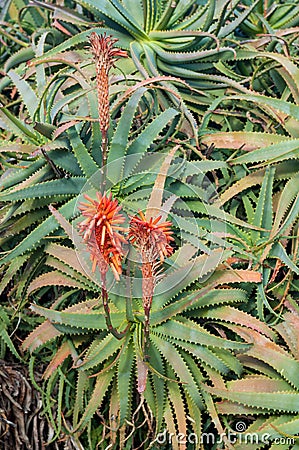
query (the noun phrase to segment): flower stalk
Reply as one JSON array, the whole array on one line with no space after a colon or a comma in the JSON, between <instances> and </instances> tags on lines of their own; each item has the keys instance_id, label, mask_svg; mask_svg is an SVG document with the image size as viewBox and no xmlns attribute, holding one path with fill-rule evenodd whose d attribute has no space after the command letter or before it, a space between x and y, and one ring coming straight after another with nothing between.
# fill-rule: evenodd
<instances>
[{"instance_id":1,"label":"flower stalk","mask_svg":"<svg viewBox=\"0 0 299 450\"><path fill-rule=\"evenodd\" d=\"M174 250L169 243L174 240L170 229L172 222L160 222L161 216L147 220L143 213L140 210L139 215L131 218L129 232L129 239L132 244L136 246L141 256L142 284L142 300L144 312L144 325L143 354L146 362L149 358L148 351L149 347L150 319L150 313L157 277L160 271L160 267L166 257L170 256Z\"/></svg>"},{"instance_id":2,"label":"flower stalk","mask_svg":"<svg viewBox=\"0 0 299 450\"><path fill-rule=\"evenodd\" d=\"M116 328L113 327L111 319L110 312L108 293L106 285L106 274L101 274L102 286L102 299L105 316L106 325L108 330L115 338L119 340L123 338L126 334L129 327L129 323L123 332L119 332Z\"/></svg>"},{"instance_id":3,"label":"flower stalk","mask_svg":"<svg viewBox=\"0 0 299 450\"><path fill-rule=\"evenodd\" d=\"M118 40L104 34L99 36L96 32L92 32L89 38L96 65L96 77L98 101L99 124L102 137L102 146L101 150L102 154L102 182L101 191L104 192L106 188L106 170L108 141L108 132L110 121L109 85L109 72L119 57L127 57L127 52L113 46Z\"/></svg>"},{"instance_id":4,"label":"flower stalk","mask_svg":"<svg viewBox=\"0 0 299 450\"><path fill-rule=\"evenodd\" d=\"M118 281L122 272L121 260L123 256L122 245L126 240L120 233L125 230L120 226L124 223L125 218L120 212L121 208L118 204L117 200L112 199L112 194L108 195L97 192L97 199L95 200L85 194L84 196L87 201L80 203L79 208L84 218L84 220L78 224L79 231L83 237L83 241L87 243L92 263L92 271L95 272L97 266L101 275L102 293L102 301L108 330L119 340L126 334L127 329L120 333L113 326L111 320L106 280L106 275L110 266L115 278Z\"/></svg>"}]
</instances>

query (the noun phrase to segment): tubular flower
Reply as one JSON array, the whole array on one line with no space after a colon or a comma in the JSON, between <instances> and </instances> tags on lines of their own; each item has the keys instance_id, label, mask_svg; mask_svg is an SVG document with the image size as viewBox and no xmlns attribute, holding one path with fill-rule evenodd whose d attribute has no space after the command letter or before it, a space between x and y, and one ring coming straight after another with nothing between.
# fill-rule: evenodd
<instances>
[{"instance_id":1,"label":"tubular flower","mask_svg":"<svg viewBox=\"0 0 299 450\"><path fill-rule=\"evenodd\" d=\"M102 133L106 133L109 127L109 88L108 77L109 71L119 57L127 57L127 52L117 48L113 48L113 46L118 39L113 39L105 34L99 35L93 31L89 38L96 63L97 85L99 114L100 128Z\"/></svg>"},{"instance_id":2,"label":"tubular flower","mask_svg":"<svg viewBox=\"0 0 299 450\"><path fill-rule=\"evenodd\" d=\"M159 259L162 264L164 258L172 255L173 249L169 243L173 240L171 228L172 223L170 221L159 223L161 216L160 216L153 220L152 216L148 222L143 214L140 210L139 215L141 217L136 216L132 217L130 222L129 237L131 242L140 249L143 261L151 262L155 262Z\"/></svg>"},{"instance_id":3,"label":"tubular flower","mask_svg":"<svg viewBox=\"0 0 299 450\"><path fill-rule=\"evenodd\" d=\"M118 231L124 230L120 225L125 222L125 217L119 213L121 209L116 199L112 200L112 194L107 195L96 192L97 200L94 200L85 194L84 196L87 202L81 202L79 207L85 219L77 225L79 230L88 246L90 252L92 264L93 273L97 265L101 274L105 274L110 266L116 279L119 280L119 276L122 272L121 261L123 255L122 246L126 241L122 235Z\"/></svg>"},{"instance_id":4,"label":"tubular flower","mask_svg":"<svg viewBox=\"0 0 299 450\"><path fill-rule=\"evenodd\" d=\"M155 219L151 218L147 221L143 213L140 211L138 216L132 217L130 221L129 236L130 242L137 247L142 259L142 263L141 267L142 273L142 300L145 317L144 330L144 341L143 346L144 354L144 358L148 359L149 336L150 316L151 306L159 267L163 262L165 257L171 256L173 249L169 243L174 240L172 236L172 232L170 228L172 224L171 222L165 222L159 223L161 216ZM140 389L143 391L145 387L145 382Z\"/></svg>"},{"instance_id":5,"label":"tubular flower","mask_svg":"<svg viewBox=\"0 0 299 450\"><path fill-rule=\"evenodd\" d=\"M143 214L140 210L139 215L131 218L129 232L129 238L132 244L136 246L142 257L143 295L143 304L145 308L150 308L152 300L156 277L158 268L165 258L171 255L173 251L170 242L174 240L170 228L172 224L171 222L165 222L159 223L161 216L160 216L155 219L151 218L148 222Z\"/></svg>"}]
</instances>

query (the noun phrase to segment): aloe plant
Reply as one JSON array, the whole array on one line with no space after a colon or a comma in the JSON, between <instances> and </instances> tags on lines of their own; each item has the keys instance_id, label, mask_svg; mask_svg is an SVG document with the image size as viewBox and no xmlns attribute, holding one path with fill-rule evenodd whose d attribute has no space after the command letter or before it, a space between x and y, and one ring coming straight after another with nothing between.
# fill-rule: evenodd
<instances>
[{"instance_id":1,"label":"aloe plant","mask_svg":"<svg viewBox=\"0 0 299 450\"><path fill-rule=\"evenodd\" d=\"M235 448L240 450L246 444L246 435L255 438L249 442L255 444L254 448L260 448L261 443L266 439L268 443L280 440L282 448L288 448L292 444L296 448L298 414L293 415L292 412L296 410L298 398L298 386L295 380L289 379L289 369L298 359L298 355L293 345L293 340L298 334L298 308L294 309L293 303L289 311L285 313L283 322L275 326L273 331L278 333L283 339L287 347L282 353L281 347L262 335L258 336L256 332L250 332L253 345L248 356L241 356L241 360L245 366L255 369L258 373L266 369L266 375L254 374L249 374L242 379L230 382L225 387L207 389L224 399L216 405L218 412L225 415L229 414L228 419L233 415L235 424L239 420L244 420L244 414L253 414L252 419L241 423L245 425L241 433L234 429L233 422L230 427L238 438ZM267 353L262 355L265 344L267 347ZM289 358L288 362L283 362L283 358ZM287 366L287 373L283 370ZM241 331L239 326L234 326Z\"/></svg>"},{"instance_id":2,"label":"aloe plant","mask_svg":"<svg viewBox=\"0 0 299 450\"><path fill-rule=\"evenodd\" d=\"M279 2L270 1L265 3L260 2L255 7L251 13L240 25L241 30L249 37L253 37L261 33L270 34L279 30L284 30L284 29L298 26L298 5ZM251 6L251 2L246 1L242 4L247 8Z\"/></svg>"},{"instance_id":3,"label":"aloe plant","mask_svg":"<svg viewBox=\"0 0 299 450\"><path fill-rule=\"evenodd\" d=\"M246 213L248 222L261 227L262 231L251 230L250 235L235 235L237 247L243 247L247 256L251 255L250 260L254 267L259 268L262 274L263 282L258 288L257 295L257 309L260 317L263 318L263 309L278 310L282 307L286 298L291 292L291 280L295 274L299 274L296 262L298 257L296 239L298 217L299 213L298 206L298 173L291 177L281 190L276 193L277 202L273 207L273 184L275 173L275 167L266 169L258 198L253 194L242 195L242 203ZM286 268L286 273L281 282L277 280L278 274L282 267ZM229 196L227 196L223 201L227 201ZM234 240L233 234L231 234L232 240ZM290 249L288 254L286 247Z\"/></svg>"},{"instance_id":4,"label":"aloe plant","mask_svg":"<svg viewBox=\"0 0 299 450\"><path fill-rule=\"evenodd\" d=\"M73 406L73 420L69 430L79 440L78 434L90 423L89 440L93 443L95 422L90 422L95 412L100 410L107 424L113 427L113 433L106 432L103 443L121 446L128 442L130 446L138 445L136 433L130 438L130 424L137 430L140 423L136 411L142 410L145 418L151 413L155 419L155 426L149 439L148 445L165 429L179 433L193 432L200 438L205 409L216 425L219 434L225 433L225 426L221 419L227 414L270 414L277 421L277 414L285 413L286 426L295 417L289 414L297 412L298 360L289 351L282 351L276 343L276 329L287 339L283 322L272 329L263 322L238 308L238 303L245 304L246 298L253 291L248 285L261 283L262 277L257 270L231 269L220 261L229 261L228 257L231 252L214 249L208 254L201 253L194 261L195 247L191 254L189 242L165 262L172 267L156 285L151 305L148 359L144 359L143 337L144 317L140 300L141 294L133 279L127 284L120 275L119 285L109 290L110 318L112 325L125 333L117 340L106 325L104 312L98 298L101 292L101 284L89 268L82 271L82 249L77 252L70 248L51 243L46 250L49 256L45 263L53 269L32 281L28 292L32 294L45 286L57 284L85 291L88 299L61 310L33 305L32 310L48 319L28 336L23 346L33 352L53 344L53 339L57 340L57 349L45 372L45 396L49 396L54 379L60 378L59 410L63 408L67 393L62 378L67 374L75 384L73 372L77 372L76 395ZM70 238L79 242L75 229L54 209L53 214ZM253 367L259 375L239 379L244 369ZM123 208L132 208L132 202L141 207L145 204L137 198L122 203ZM153 189L146 211L158 208ZM269 441L285 428L269 432ZM217 405L213 396L228 399ZM55 422L58 435L63 424ZM45 398L48 414L50 410L49 398ZM185 404L193 424L188 423ZM91 376L95 381L90 384L87 378ZM259 388L264 393L256 397ZM245 394L242 386L249 385ZM162 183L157 176L156 186ZM174 218L176 209L174 204L172 213ZM253 228L250 233L261 233ZM207 278L205 273L215 271ZM185 172L190 173L188 165ZM140 399L136 391L141 393Z\"/></svg>"},{"instance_id":5,"label":"aloe plant","mask_svg":"<svg viewBox=\"0 0 299 450\"><path fill-rule=\"evenodd\" d=\"M123 69L130 77L133 73L145 79L162 75L175 78L160 81L166 90L158 94L158 100L165 108L170 104L175 106L182 105L184 99L197 112L202 113L214 98L228 86L235 86L238 91L243 88L238 83L234 83L234 77L224 76L215 63L236 58L236 50L230 41L225 42L225 38L233 34L240 24L250 13L258 2L254 2L249 8L239 11L237 6L228 7L227 3L210 1L205 5L196 4L192 1L160 2L152 0L143 2L136 7L136 2L106 1L99 6L97 2L89 1L76 2L92 15L95 21L104 21L104 26L100 28L91 28L73 36L45 54L49 58L83 44L86 40L87 35L93 32L106 32L118 38L120 47L128 51L131 58L131 64L124 64ZM67 14L63 15L61 6L42 4L53 11L53 18L61 15L66 22L70 22L72 18L67 19ZM220 38L225 43L220 46ZM34 4L42 6L37 0ZM188 84L179 82L184 79ZM41 61L43 57L36 60Z\"/></svg>"},{"instance_id":6,"label":"aloe plant","mask_svg":"<svg viewBox=\"0 0 299 450\"><path fill-rule=\"evenodd\" d=\"M92 0L77 2L92 14L95 19L104 21L105 28L91 28L90 32L106 32L118 38L120 46L128 51L135 68L130 63L123 66L124 71L130 75L136 71L145 79L162 75L175 77L176 79L165 79L163 85L167 88L163 96L159 93L158 98L162 105L180 105L185 100L189 107L201 116L214 98L224 93L227 88L240 92L245 92L250 77L254 76L254 90L269 90L274 78L282 94L285 79L289 82L290 76L282 61L282 67L278 69L271 63L273 48L278 53L289 52L288 47L296 37L296 27L278 31L277 38L266 37L249 43L237 34L240 27L256 14L261 22L261 2L253 2L249 5L235 5L229 8L227 3L210 1L203 5L194 4L194 2L170 2L143 1L136 9L136 2L106 1L99 5ZM84 31L72 37L56 48L46 53L47 57L52 58L55 54L66 51L83 43L86 39L88 32ZM263 80L266 72L270 74L269 82ZM60 11L60 7L53 7L54 15ZM290 8L295 21L296 8ZM280 35L285 43L285 47L281 47ZM188 85L180 83L179 79L187 81ZM278 9L284 10L284 5L279 5ZM272 5L268 5L270 13ZM261 50L268 53L263 55ZM259 64L261 68L259 78Z\"/></svg>"},{"instance_id":7,"label":"aloe plant","mask_svg":"<svg viewBox=\"0 0 299 450\"><path fill-rule=\"evenodd\" d=\"M151 301L149 329L143 327L148 319L144 315L140 299L144 294L144 284L140 293L138 278L128 278L130 270L126 272L127 283L120 275L119 285L109 289L110 322L122 332L120 339L109 333L101 305L95 295L100 295L102 288L101 281L83 261L82 248L76 255L75 250L51 243L46 250L49 255L46 264L55 269L35 278L29 287L28 294L49 285L56 284L85 290L90 299L60 311L33 305L33 311L49 319L28 336L24 343L24 347L33 351L55 339L59 341L65 336L62 344L46 369L45 376L52 387L53 377L57 377L57 363L69 367L68 356L73 357L73 370L78 371L77 389L73 413L72 433L77 436L87 425L107 394L109 399L109 408L118 418L114 424L115 432L111 437L111 443L131 438L126 424L135 420L134 408L148 410L156 418L156 426L152 437L154 441L164 422L170 431L177 420L179 425L179 431L183 432L187 426L186 417L181 414L186 401L195 418L194 432L199 433L202 410L207 408L213 419L218 420L217 430L221 433L222 427L217 417L212 399L203 386L207 372L212 380L214 371L224 374L231 370L240 375L242 368L231 350L245 350L251 347L237 338L233 340L215 335L196 322L202 311L225 304L244 301L246 292L239 288L221 289L221 285L228 283L255 282L260 281L260 275L253 271L227 271L220 265L230 254L218 247L205 254L194 246L194 237L190 236L192 243L185 243L168 261L169 267L160 281L156 285ZM122 202L122 208L133 211L144 206L147 194L141 189L142 196L140 200L138 194ZM158 174L146 211L159 210L160 199L155 199L156 189L167 184L167 176L163 182ZM79 242L75 229L54 209L53 214L70 238ZM248 316L240 311L232 309L237 315L240 323L247 324ZM80 351L87 349L83 358L77 353L75 342L80 334ZM141 395L139 405L132 401L137 390ZM267 327L255 318L254 324L262 330ZM146 332L149 340L146 350L142 343ZM185 165L186 174L199 168ZM89 387L88 378L91 374L95 376L95 382ZM87 404L82 403L83 392L88 392ZM174 161L172 172L177 173L179 163ZM206 276L218 267L220 268L208 280ZM65 395L63 383L61 384L60 399ZM180 215L173 214L179 224ZM174 412L170 414L170 405L174 406ZM56 425L58 435L61 424ZM133 294L124 295L127 289ZM105 443L110 438L106 434ZM186 289L191 285L193 289Z\"/></svg>"},{"instance_id":8,"label":"aloe plant","mask_svg":"<svg viewBox=\"0 0 299 450\"><path fill-rule=\"evenodd\" d=\"M0 124L6 142L1 142L1 263L3 270L0 292L8 295L15 311L6 308L1 315L1 355L8 349L18 358L18 350L9 329L18 312L25 311L26 328L39 324L23 343L22 351L30 350L29 364L31 379L42 394L45 413L54 431L53 442L66 432L75 446L89 448L135 448L141 445L157 448L159 433L195 434L199 440L205 431L224 438L224 447L233 448L228 436L237 421L244 421L248 432L257 433L258 442L252 448L261 448L264 433L269 434L268 446L275 446L275 438L297 434L298 394L298 356L296 346L298 306L298 129L297 6L276 2L225 3L210 1L204 5L190 1L170 2L115 0L77 2L74 9L35 1L33 6L14 0L30 23L21 30L15 21L4 25L5 41L23 49L3 56L5 77L0 81L1 99ZM103 226L97 231L97 246L90 241L91 221L85 230L91 203L97 209L103 197L120 206L128 231L119 231L127 242L114 248ZM118 39L118 48L108 47L121 57L107 78L102 77L101 54L105 40ZM158 236L164 243L152 262L147 259L147 234ZM36 361L46 361L42 388L35 383L34 372ZM45 28L32 35L32 16L43 17ZM99 251L113 271L97 269ZM97 72L86 41L92 35ZM246 437L241 435L234 448L243 448ZM187 448L177 442L173 437L172 448ZM174 242L167 239L170 225Z\"/></svg>"},{"instance_id":9,"label":"aloe plant","mask_svg":"<svg viewBox=\"0 0 299 450\"><path fill-rule=\"evenodd\" d=\"M49 76L49 85L45 92L35 92L28 82L20 78L15 71L10 71L9 75L15 82L32 122L39 119L35 124L26 124L12 115L9 107L2 107L0 112L4 127L10 136L20 138L18 143L3 142L0 152L4 155L3 163L9 170L2 179L1 201L3 205L1 213L2 218L1 222L2 235L1 242L3 255L1 262L8 270L1 285L2 291L18 270L28 261L38 269L44 255L39 249L46 243L43 239L53 233L59 236L58 225L51 216L47 205L55 203L68 218L72 217L77 195L91 176L101 168L101 153L99 149L102 144L99 122L93 120L89 129L76 121L65 122L59 127L41 120L45 110L43 106L44 96L46 91L46 108L52 108L53 117L69 104L76 107L77 118L80 111L77 98L87 94L88 104L81 107L82 113L97 117L97 96L85 80L85 89L65 100L57 99L57 90L61 83L56 84L56 74ZM130 93L114 107L116 115L124 103L128 103L126 110L127 117L122 119L111 138L112 154L115 158L114 146L122 149L123 153L138 153L142 155L156 141L155 145L159 145L159 135L179 113L171 108L161 111L136 135L129 137L130 128L135 126L135 110L143 100L145 91L142 87ZM46 77L45 68L41 67L42 71L36 70L37 86ZM73 75L66 79L65 90L72 86ZM12 155L15 160L8 163L6 155ZM119 136L124 136L122 146L118 146ZM170 128L170 136L175 130ZM14 236L18 232L18 241ZM34 250L35 257L31 257ZM82 81L79 77L76 81Z\"/></svg>"},{"instance_id":10,"label":"aloe plant","mask_svg":"<svg viewBox=\"0 0 299 450\"><path fill-rule=\"evenodd\" d=\"M65 376L57 372L58 362L68 372L72 366L70 378L74 380L74 373L78 370L77 391L74 406L74 420L69 431L76 436L89 424L96 410L103 404L101 412L107 419L112 410L118 420L109 423L116 430L111 436L106 433L104 441L121 445L122 439L128 439L129 445L137 445L136 436L131 441L128 426L136 417L135 410L143 407L144 415L153 414L157 425L151 438L153 443L163 429L185 433L189 426L184 412L186 403L193 420L192 431L200 437L204 411L208 411L220 435L226 428L220 418L227 410L216 406L213 395L238 401L243 405L236 409L235 414L242 414L250 404L263 411L263 397L269 398L268 413L297 411L287 409L286 403L297 398L296 360L287 352L279 358L275 356L280 347L275 344L276 333L263 322L238 307L239 302L245 305L247 296L252 296L251 283L266 290L267 286L262 287L263 262L261 257L264 246L270 245L268 203L272 198L273 170L268 170L265 175L255 213L252 207L247 223L209 203L213 190L199 190L205 178L198 178L198 171L217 166L217 162L208 161L187 163L165 155L135 155L120 161L112 159L107 168L108 185L119 196L123 210L129 214L145 208L149 211L158 213L162 201L172 209L166 210L181 229L181 240L175 240L181 247L165 262L169 267L156 286L151 301L150 319L147 330L143 311L142 290L139 279L128 277L136 265L128 266L126 273L127 282L120 277L119 283L108 291L110 313L108 328L99 298L102 290L101 278L92 272L92 262L84 256L84 249L76 232L76 218L72 226L57 210L52 210L55 217L78 248L77 253L70 248L55 244L47 247L48 258L45 263L53 269L34 279L27 290L30 295L47 286L59 284L68 288L85 290L88 300L60 310L34 306L33 311L48 319L25 340L24 347L33 351L52 345L53 339L57 339L57 352L50 361L45 373L48 396L55 378ZM260 397L259 404L253 394L233 396L224 390L224 384L231 371L240 378L244 368L254 366L260 372L261 386L266 376L270 379L267 395ZM294 202L293 179L283 189L274 220L283 227L292 222L288 198ZM96 174L82 192L93 196L101 179ZM263 248L250 256L250 241L243 248L243 242L251 237L258 247L260 238ZM277 382L277 389L284 388L280 398L273 402L271 387ZM64 384L60 383L61 409L65 393ZM194 219L184 220L188 209L195 214ZM147 350L143 345L145 332L150 340ZM252 257L254 270L244 269ZM137 390L141 395L139 404L133 401ZM290 258L285 253L290 269L296 272ZM88 375L96 378L91 387L87 382ZM118 334L112 333L109 324L118 329ZM83 391L87 396L87 403L82 403ZM151 184L155 180L154 189L143 189ZM105 407L104 398L109 400L109 411ZM63 424L56 423L58 435ZM223 331L219 336L215 332L220 326ZM198 226L203 231L198 241ZM157 198L158 187L164 191ZM213 388L209 388L208 378L213 382ZM264 347L271 348L273 352L265 352ZM202 218L196 218L196 211L200 212ZM128 253L129 260L138 261ZM232 380L227 386L237 386ZM281 373L282 367L289 367L285 372ZM47 396L48 410L50 415L50 404ZM89 431L91 442L95 436ZM239 230L244 225L247 232ZM212 216L226 224L213 220ZM160 402L162 392L165 400ZM144 172L142 163L148 168ZM260 270L258 257L262 262ZM75 351L79 344L80 352ZM146 180L146 186L140 180Z\"/></svg>"}]
</instances>

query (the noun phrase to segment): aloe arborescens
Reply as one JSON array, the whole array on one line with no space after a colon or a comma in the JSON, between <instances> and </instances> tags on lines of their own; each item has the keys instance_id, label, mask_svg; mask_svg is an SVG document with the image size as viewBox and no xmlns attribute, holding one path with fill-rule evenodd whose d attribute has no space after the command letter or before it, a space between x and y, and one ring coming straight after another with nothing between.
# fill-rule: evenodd
<instances>
[{"instance_id":1,"label":"aloe arborescens","mask_svg":"<svg viewBox=\"0 0 299 450\"><path fill-rule=\"evenodd\" d=\"M92 271L94 272L97 265L101 274L106 273L110 265L116 279L119 280L119 274L121 274L121 258L123 254L121 244L126 241L119 231L122 230L121 224L125 221L125 217L120 212L121 208L118 204L118 201L112 199L112 195L107 196L97 192L97 200L94 200L85 194L85 198L88 202L81 202L79 208L86 219L79 224L79 229L83 234L83 239L88 245L90 250L92 262Z\"/></svg>"},{"instance_id":2,"label":"aloe arborescens","mask_svg":"<svg viewBox=\"0 0 299 450\"><path fill-rule=\"evenodd\" d=\"M127 56L127 52L117 48L112 48L117 39L112 39L111 36L99 35L93 31L90 36L90 41L96 64L96 76L98 100L98 107L100 128L102 135L102 165L105 166L107 158L107 133L109 126L110 119L109 102L109 72L118 58Z\"/></svg>"},{"instance_id":3,"label":"aloe arborescens","mask_svg":"<svg viewBox=\"0 0 299 450\"><path fill-rule=\"evenodd\" d=\"M118 338L123 337L113 327L110 318L110 313L108 303L108 296L106 282L106 274L110 266L117 281L122 270L121 263L121 259L123 255L122 247L122 243L127 241L118 231L122 230L121 224L124 222L125 218L120 212L120 207L117 200L113 200L111 194L108 196L97 192L97 202L85 194L85 197L88 202L81 202L79 208L85 218L78 226L81 233L83 233L83 239L87 244L90 252L92 263L92 272L98 267L101 275L102 289L102 297L108 329Z\"/></svg>"},{"instance_id":4,"label":"aloe arborescens","mask_svg":"<svg viewBox=\"0 0 299 450\"><path fill-rule=\"evenodd\" d=\"M149 344L149 316L151 307L158 268L164 260L164 257L170 256L174 249L169 245L173 239L171 229L171 222L164 222L160 223L161 215L155 219L151 217L148 221L140 210L139 217L135 216L131 218L130 224L129 235L131 243L137 246L139 252L142 260L142 295L143 307L145 315L144 338L144 356L147 358L146 348Z\"/></svg>"}]
</instances>

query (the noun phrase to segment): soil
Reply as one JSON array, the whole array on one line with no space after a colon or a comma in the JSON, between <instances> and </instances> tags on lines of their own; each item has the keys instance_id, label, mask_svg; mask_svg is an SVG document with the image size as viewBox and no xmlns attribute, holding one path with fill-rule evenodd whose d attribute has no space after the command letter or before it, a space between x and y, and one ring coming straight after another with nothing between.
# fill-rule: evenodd
<instances>
[{"instance_id":1,"label":"soil","mask_svg":"<svg viewBox=\"0 0 299 450\"><path fill-rule=\"evenodd\" d=\"M34 387L30 381L28 369L25 365L13 362L0 360L0 450L74 450L78 448L69 437L63 436L57 441L46 445L54 435L54 431L48 422L43 412L42 397L41 393ZM35 377L38 383L41 379L41 375L36 372Z\"/></svg>"}]
</instances>

